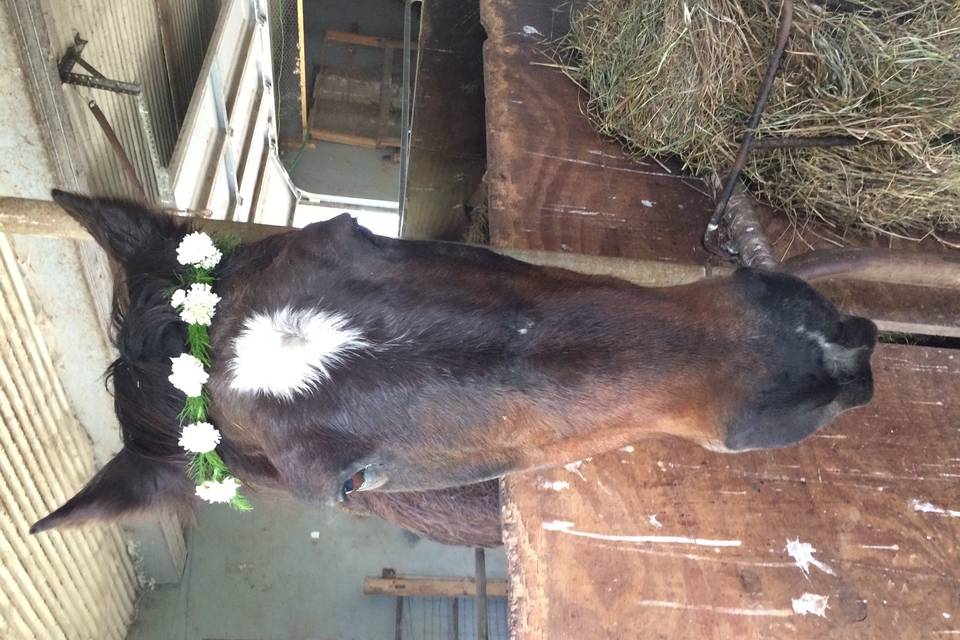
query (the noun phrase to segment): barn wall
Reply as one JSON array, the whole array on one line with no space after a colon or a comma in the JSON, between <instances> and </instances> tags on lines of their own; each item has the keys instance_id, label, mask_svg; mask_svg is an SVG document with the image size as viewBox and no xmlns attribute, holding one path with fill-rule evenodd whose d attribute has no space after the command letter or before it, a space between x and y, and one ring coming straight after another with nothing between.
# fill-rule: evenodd
<instances>
[{"instance_id":1,"label":"barn wall","mask_svg":"<svg viewBox=\"0 0 960 640\"><path fill-rule=\"evenodd\" d=\"M3 160L0 169L0 193L14 197L31 198L46 198L54 181L52 168L45 146L46 142L41 123L35 113L30 94L30 76L21 66L18 40L15 34L15 24L6 10L0 7L0 83L5 88L0 94L0 156Z\"/></svg>"},{"instance_id":2,"label":"barn wall","mask_svg":"<svg viewBox=\"0 0 960 640\"><path fill-rule=\"evenodd\" d=\"M123 639L133 614L136 591L136 575L117 526L95 526L77 530L28 535L28 526L77 492L94 472L94 452L87 435L72 412L47 345L41 319L35 311L7 237L0 235L0 419L0 547L4 559L0 571L0 637L16 640L58 638Z\"/></svg>"},{"instance_id":3,"label":"barn wall","mask_svg":"<svg viewBox=\"0 0 960 640\"><path fill-rule=\"evenodd\" d=\"M177 138L177 117L160 39L160 24L155 0L126 0L120 3L109 0L86 0L82 3L63 0L48 0L47 22L52 50L57 57L62 56L78 34L88 42L82 56L108 78L138 83L143 86L145 103L149 111L160 162L167 163ZM90 187L100 193L133 196L135 192L88 107L89 100L96 101L112 125L131 160L148 195L158 193L146 140L140 129L136 100L131 96L71 85L64 85L63 91L69 117L76 130L79 154L87 168Z\"/></svg>"}]
</instances>

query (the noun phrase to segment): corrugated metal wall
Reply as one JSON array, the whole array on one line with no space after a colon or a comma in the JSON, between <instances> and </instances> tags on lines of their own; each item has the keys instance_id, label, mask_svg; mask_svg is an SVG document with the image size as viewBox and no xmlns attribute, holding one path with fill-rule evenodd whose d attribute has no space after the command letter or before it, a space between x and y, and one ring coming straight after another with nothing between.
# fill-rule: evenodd
<instances>
[{"instance_id":1,"label":"corrugated metal wall","mask_svg":"<svg viewBox=\"0 0 960 640\"><path fill-rule=\"evenodd\" d=\"M136 594L136 576L117 526L96 526L32 536L27 533L30 524L64 502L84 485L94 472L94 456L87 435L71 413L6 235L0 235L0 448L0 556L0 637L11 640L45 639L95 640L124 638L133 613Z\"/></svg>"},{"instance_id":2,"label":"corrugated metal wall","mask_svg":"<svg viewBox=\"0 0 960 640\"><path fill-rule=\"evenodd\" d=\"M82 56L108 78L142 84L160 163L165 166L169 161L178 136L179 123L189 101L220 6L220 0L49 0L50 10L48 17L51 43L58 56L64 54L77 33L88 42ZM159 192L147 141L141 130L135 97L72 85L63 85L71 121L77 129L80 147L77 151L88 169L87 181L92 192L134 197L135 191L89 110L88 101L95 100L115 130L149 196L158 201Z\"/></svg>"}]
</instances>

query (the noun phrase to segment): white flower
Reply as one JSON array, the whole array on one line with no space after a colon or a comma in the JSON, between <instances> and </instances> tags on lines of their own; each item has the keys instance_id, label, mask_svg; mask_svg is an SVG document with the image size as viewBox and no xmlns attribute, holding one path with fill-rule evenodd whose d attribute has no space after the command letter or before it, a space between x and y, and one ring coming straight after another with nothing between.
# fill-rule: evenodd
<instances>
[{"instance_id":1,"label":"white flower","mask_svg":"<svg viewBox=\"0 0 960 640\"><path fill-rule=\"evenodd\" d=\"M217 249L210 236L202 232L194 232L185 236L177 248L177 256L179 264L188 265L193 265L207 269L211 269L218 264L222 256L221 252Z\"/></svg>"},{"instance_id":2,"label":"white flower","mask_svg":"<svg viewBox=\"0 0 960 640\"><path fill-rule=\"evenodd\" d=\"M171 298L171 305L177 308L182 307L180 315L183 320L189 324L210 325L217 304L221 298L217 294L213 293L211 285L195 283L191 285L189 292L179 288Z\"/></svg>"},{"instance_id":3,"label":"white flower","mask_svg":"<svg viewBox=\"0 0 960 640\"><path fill-rule=\"evenodd\" d=\"M171 304L174 308L178 308L183 305L187 295L186 291L182 289L177 289L171 297Z\"/></svg>"},{"instance_id":4,"label":"white flower","mask_svg":"<svg viewBox=\"0 0 960 640\"><path fill-rule=\"evenodd\" d=\"M168 379L174 387L182 391L189 397L196 397L201 395L202 385L207 382L209 375L204 369L202 363L191 354L185 353L175 358L171 358L172 366L172 372Z\"/></svg>"},{"instance_id":5,"label":"white flower","mask_svg":"<svg viewBox=\"0 0 960 640\"><path fill-rule=\"evenodd\" d=\"M213 425L207 422L196 422L185 426L182 431L178 444L187 451L200 454L212 451L218 446L221 440L221 434Z\"/></svg>"},{"instance_id":6,"label":"white flower","mask_svg":"<svg viewBox=\"0 0 960 640\"><path fill-rule=\"evenodd\" d=\"M212 504L221 503L230 503L237 493L241 483L235 478L231 477L227 477L220 481L206 481L196 486L195 493L202 499Z\"/></svg>"}]
</instances>

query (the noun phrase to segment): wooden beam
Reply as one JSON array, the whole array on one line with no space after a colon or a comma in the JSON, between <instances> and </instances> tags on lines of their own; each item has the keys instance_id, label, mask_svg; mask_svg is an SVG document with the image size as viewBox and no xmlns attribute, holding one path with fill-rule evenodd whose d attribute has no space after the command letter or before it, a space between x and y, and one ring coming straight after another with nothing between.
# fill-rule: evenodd
<instances>
[{"instance_id":1,"label":"wooden beam","mask_svg":"<svg viewBox=\"0 0 960 640\"><path fill-rule=\"evenodd\" d=\"M475 597L477 593L477 585L476 580L469 578L429 578L399 577L391 578L369 577L364 579L363 590L364 595L436 597ZM506 581L486 581L486 597L491 598L506 598Z\"/></svg>"},{"instance_id":2,"label":"wooden beam","mask_svg":"<svg viewBox=\"0 0 960 640\"><path fill-rule=\"evenodd\" d=\"M707 276L728 272L728 269L717 269L708 273L704 267L697 265L680 265L671 263L548 252L494 248L493 250L516 259L546 266L560 267L589 274L615 276L644 286L667 286L693 282ZM87 232L53 201L12 198L0 198L0 232L6 233L77 239L89 239ZM280 226L206 219L195 217L196 224L209 231L236 235L246 242L254 241L278 233L289 232L289 228Z\"/></svg>"},{"instance_id":3,"label":"wooden beam","mask_svg":"<svg viewBox=\"0 0 960 640\"><path fill-rule=\"evenodd\" d=\"M927 335L960 337L960 318L953 310L953 298L948 297L949 290L930 287L908 287L904 285L885 284L888 295L873 294L865 288L869 283L838 279L818 282L814 285L845 312L864 315L874 320L882 331L906 332ZM724 275L733 271L730 267L714 267L661 261L605 257L570 253L490 247L493 251L533 264L563 268L587 274L617 277L641 286L671 286L689 283L708 277ZM56 204L50 201L9 198L0 198L0 232L80 239L89 238L88 234ZM201 228L214 232L236 235L247 243L278 233L290 231L289 227L196 218L196 224ZM868 293L873 304L865 304Z\"/></svg>"},{"instance_id":4,"label":"wooden beam","mask_svg":"<svg viewBox=\"0 0 960 640\"><path fill-rule=\"evenodd\" d=\"M0 233L34 235L82 240L90 238L89 234L58 205L51 201L14 198L0 198ZM194 216L193 221L199 228L213 232L238 236L243 242L252 242L279 233L290 232L290 228L281 226L245 223L221 220L214 220Z\"/></svg>"},{"instance_id":5,"label":"wooden beam","mask_svg":"<svg viewBox=\"0 0 960 640\"><path fill-rule=\"evenodd\" d=\"M298 151L302 146L311 150L316 149L317 143L313 140L309 140L304 141L292 139L285 140L280 140L278 144L281 149L288 150Z\"/></svg>"},{"instance_id":6,"label":"wooden beam","mask_svg":"<svg viewBox=\"0 0 960 640\"><path fill-rule=\"evenodd\" d=\"M311 139L316 140L344 144L366 148L376 149L393 147L398 148L401 146L400 139L395 137L391 138L385 138L379 142L375 137L363 136L315 128L311 129Z\"/></svg>"},{"instance_id":7,"label":"wooden beam","mask_svg":"<svg viewBox=\"0 0 960 640\"><path fill-rule=\"evenodd\" d=\"M487 602L488 596L485 563L485 553L483 547L477 547L475 551L476 575L476 603L475 607L476 615L476 628L478 640L488 640L487 625Z\"/></svg>"},{"instance_id":8,"label":"wooden beam","mask_svg":"<svg viewBox=\"0 0 960 640\"><path fill-rule=\"evenodd\" d=\"M403 49L403 42L399 40L340 31L328 30L325 38L327 42L332 42L377 48L392 48ZM416 44L412 44L411 48L416 49Z\"/></svg>"},{"instance_id":9,"label":"wooden beam","mask_svg":"<svg viewBox=\"0 0 960 640\"><path fill-rule=\"evenodd\" d=\"M305 138L307 130L307 105L306 84L307 80L306 69L306 58L305 35L303 7L303 0L297 0L298 35L299 55L299 85L301 112L301 126Z\"/></svg>"}]
</instances>

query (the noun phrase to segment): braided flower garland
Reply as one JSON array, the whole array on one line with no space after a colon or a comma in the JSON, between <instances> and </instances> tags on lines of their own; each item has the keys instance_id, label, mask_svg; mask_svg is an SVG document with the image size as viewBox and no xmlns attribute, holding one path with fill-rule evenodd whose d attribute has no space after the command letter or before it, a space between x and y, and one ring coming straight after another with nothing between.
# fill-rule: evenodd
<instances>
[{"instance_id":1,"label":"braided flower garland","mask_svg":"<svg viewBox=\"0 0 960 640\"><path fill-rule=\"evenodd\" d=\"M181 287L171 294L171 305L179 311L181 319L188 324L188 352L171 359L173 369L168 381L187 395L186 405L179 415L181 434L178 444L193 456L189 466L189 474L196 484L195 495L210 503L230 504L235 510L248 511L253 507L245 496L239 493L240 481L231 474L229 469L215 449L221 443L221 434L207 419L208 397L203 387L210 377L206 369L210 367L208 329L214 316L220 297L211 290L214 282L213 270L224 255L210 236L201 232L193 232L184 237L177 249L177 262L191 268L180 276Z\"/></svg>"}]
</instances>

